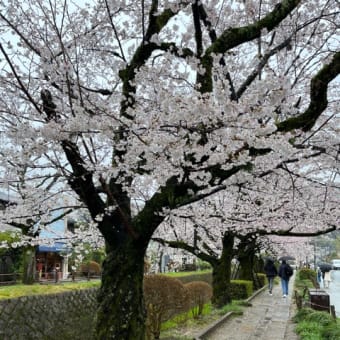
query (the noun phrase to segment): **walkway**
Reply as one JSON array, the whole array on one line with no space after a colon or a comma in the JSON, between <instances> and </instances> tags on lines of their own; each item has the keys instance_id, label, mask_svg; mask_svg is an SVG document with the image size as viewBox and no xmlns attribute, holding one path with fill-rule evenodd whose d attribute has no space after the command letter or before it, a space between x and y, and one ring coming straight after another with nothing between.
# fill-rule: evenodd
<instances>
[{"instance_id":1,"label":"walkway","mask_svg":"<svg viewBox=\"0 0 340 340\"><path fill-rule=\"evenodd\" d=\"M286 299L282 297L281 289L281 285L275 285L272 296L270 296L267 290L264 290L251 300L252 306L246 308L242 316L230 317L218 326L207 329L199 335L196 339L205 340L282 340L296 340L300 338L294 333L294 325L290 319L294 315L295 305L294 301L292 301L293 287L295 276L293 276L289 284L289 295Z\"/></svg>"}]
</instances>

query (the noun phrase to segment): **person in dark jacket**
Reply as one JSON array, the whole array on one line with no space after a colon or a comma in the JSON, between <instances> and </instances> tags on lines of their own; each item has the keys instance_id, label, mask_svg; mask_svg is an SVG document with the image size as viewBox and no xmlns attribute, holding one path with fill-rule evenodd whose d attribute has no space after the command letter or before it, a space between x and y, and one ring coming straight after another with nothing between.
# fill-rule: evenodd
<instances>
[{"instance_id":1,"label":"person in dark jacket","mask_svg":"<svg viewBox=\"0 0 340 340\"><path fill-rule=\"evenodd\" d=\"M274 279L278 274L278 272L276 267L274 264L273 260L269 258L266 262L264 268L265 273L267 277L269 290L269 294L272 295L272 291L273 287Z\"/></svg>"},{"instance_id":2,"label":"person in dark jacket","mask_svg":"<svg viewBox=\"0 0 340 340\"><path fill-rule=\"evenodd\" d=\"M288 288L289 280L293 272L293 269L287 264L285 260L282 260L282 262L279 268L278 276L281 278L282 294L284 295L281 297L286 298L288 295Z\"/></svg>"}]
</instances>

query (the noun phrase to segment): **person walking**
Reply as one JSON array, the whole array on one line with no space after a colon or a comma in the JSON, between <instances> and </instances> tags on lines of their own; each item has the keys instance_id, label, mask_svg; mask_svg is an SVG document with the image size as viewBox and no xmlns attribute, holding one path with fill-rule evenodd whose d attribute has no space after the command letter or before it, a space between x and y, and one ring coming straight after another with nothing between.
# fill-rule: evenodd
<instances>
[{"instance_id":1,"label":"person walking","mask_svg":"<svg viewBox=\"0 0 340 340\"><path fill-rule=\"evenodd\" d=\"M290 277L293 275L293 270L290 266L286 261L287 260L282 260L281 264L279 268L278 275L279 276L281 280L282 292L283 296L281 297L286 298L288 295L288 286Z\"/></svg>"},{"instance_id":2,"label":"person walking","mask_svg":"<svg viewBox=\"0 0 340 340\"><path fill-rule=\"evenodd\" d=\"M264 269L265 273L267 277L268 282L269 294L272 295L272 291L273 287L274 279L278 274L278 272L273 260L270 258L268 258L265 264Z\"/></svg>"},{"instance_id":3,"label":"person walking","mask_svg":"<svg viewBox=\"0 0 340 340\"><path fill-rule=\"evenodd\" d=\"M317 267L317 281L319 285L319 287L321 286L322 278L322 272L320 268L321 267Z\"/></svg>"},{"instance_id":4,"label":"person walking","mask_svg":"<svg viewBox=\"0 0 340 340\"><path fill-rule=\"evenodd\" d=\"M331 280L330 271L326 271L324 277L324 288L329 288L329 287Z\"/></svg>"}]
</instances>

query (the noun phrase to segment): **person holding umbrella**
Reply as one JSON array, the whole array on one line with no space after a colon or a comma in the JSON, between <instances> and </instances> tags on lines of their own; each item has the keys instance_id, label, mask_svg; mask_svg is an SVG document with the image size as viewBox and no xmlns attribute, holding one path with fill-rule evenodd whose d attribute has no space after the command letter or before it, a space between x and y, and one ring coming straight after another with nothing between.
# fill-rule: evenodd
<instances>
[{"instance_id":1,"label":"person holding umbrella","mask_svg":"<svg viewBox=\"0 0 340 340\"><path fill-rule=\"evenodd\" d=\"M269 258L268 257L264 267L264 270L267 277L269 290L269 294L272 295L273 284L275 276L277 276L278 272L273 260L274 259Z\"/></svg>"},{"instance_id":2,"label":"person holding umbrella","mask_svg":"<svg viewBox=\"0 0 340 340\"><path fill-rule=\"evenodd\" d=\"M329 288L329 285L331 280L330 276L330 272L332 269L332 265L328 263L319 263L319 267L322 273L323 285L324 288Z\"/></svg>"},{"instance_id":3,"label":"person holding umbrella","mask_svg":"<svg viewBox=\"0 0 340 340\"><path fill-rule=\"evenodd\" d=\"M288 295L288 286L290 277L293 275L293 270L290 266L286 261L287 260L282 260L281 265L280 264L278 275L281 279L282 292L283 296L281 297L286 298Z\"/></svg>"},{"instance_id":4,"label":"person holding umbrella","mask_svg":"<svg viewBox=\"0 0 340 340\"><path fill-rule=\"evenodd\" d=\"M329 288L329 287L331 280L330 271L325 271L324 276L324 288Z\"/></svg>"}]
</instances>

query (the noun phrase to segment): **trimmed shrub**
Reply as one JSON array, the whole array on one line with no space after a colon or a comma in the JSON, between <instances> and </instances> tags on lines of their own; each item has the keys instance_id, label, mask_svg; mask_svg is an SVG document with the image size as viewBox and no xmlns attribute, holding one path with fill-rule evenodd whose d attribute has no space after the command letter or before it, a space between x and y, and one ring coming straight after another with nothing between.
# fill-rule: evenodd
<instances>
[{"instance_id":1,"label":"trimmed shrub","mask_svg":"<svg viewBox=\"0 0 340 340\"><path fill-rule=\"evenodd\" d=\"M186 288L189 300L190 306L192 309L192 313L194 318L196 318L202 314L204 305L210 301L212 296L212 288L208 283L201 281L195 281L197 282L192 282L185 284L185 288Z\"/></svg>"},{"instance_id":2,"label":"trimmed shrub","mask_svg":"<svg viewBox=\"0 0 340 340\"><path fill-rule=\"evenodd\" d=\"M302 280L310 279L312 277L316 276L316 272L314 270L306 268L303 268L299 270L299 278Z\"/></svg>"},{"instance_id":3,"label":"trimmed shrub","mask_svg":"<svg viewBox=\"0 0 340 340\"><path fill-rule=\"evenodd\" d=\"M85 276L92 275L100 275L101 271L101 265L94 261L89 261L89 262L81 264L80 269L80 270Z\"/></svg>"},{"instance_id":4,"label":"trimmed shrub","mask_svg":"<svg viewBox=\"0 0 340 340\"><path fill-rule=\"evenodd\" d=\"M205 273L199 273L199 272L196 274L192 274L180 276L177 277L178 281L179 280L184 284L191 282L199 281L203 281L211 285L212 283L212 274L211 272Z\"/></svg>"},{"instance_id":5,"label":"trimmed shrub","mask_svg":"<svg viewBox=\"0 0 340 340\"><path fill-rule=\"evenodd\" d=\"M256 275L257 275L260 285L260 287L258 288L260 288L264 287L266 283L266 279L267 279L265 274L261 273L257 273Z\"/></svg>"},{"instance_id":6,"label":"trimmed shrub","mask_svg":"<svg viewBox=\"0 0 340 340\"><path fill-rule=\"evenodd\" d=\"M232 280L231 283L231 298L234 300L238 300L245 299L252 295L253 291L253 283L252 281L242 280Z\"/></svg>"},{"instance_id":7,"label":"trimmed shrub","mask_svg":"<svg viewBox=\"0 0 340 340\"><path fill-rule=\"evenodd\" d=\"M161 327L161 323L168 320L174 316L189 309L189 301L187 291L182 283L178 279L161 275L148 275L144 277L144 292L145 304L147 312L146 329L147 337L150 339L159 339Z\"/></svg>"}]
</instances>

